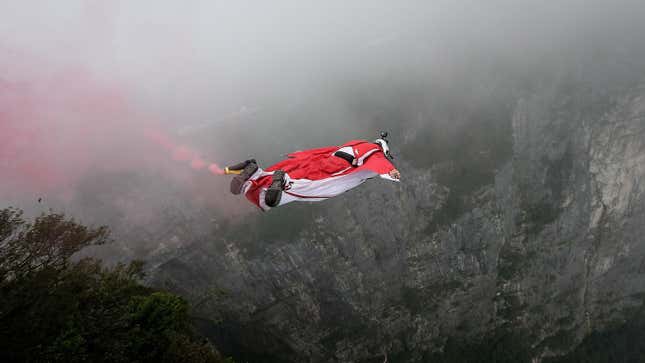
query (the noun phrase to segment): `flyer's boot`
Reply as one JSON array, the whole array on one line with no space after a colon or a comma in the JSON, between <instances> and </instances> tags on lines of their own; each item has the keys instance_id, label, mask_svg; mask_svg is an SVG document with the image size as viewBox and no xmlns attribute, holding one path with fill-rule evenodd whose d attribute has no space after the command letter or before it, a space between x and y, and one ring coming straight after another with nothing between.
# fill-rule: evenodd
<instances>
[{"instance_id":1,"label":"flyer's boot","mask_svg":"<svg viewBox=\"0 0 645 363\"><path fill-rule=\"evenodd\" d=\"M237 174L231 181L230 186L230 192L236 195L241 194L244 183L258 170L258 166L255 159L251 159L225 168L225 174Z\"/></svg>"},{"instance_id":2,"label":"flyer's boot","mask_svg":"<svg viewBox=\"0 0 645 363\"><path fill-rule=\"evenodd\" d=\"M284 190L285 182L286 178L285 176L285 172L281 170L278 170L273 173L271 186L267 190L265 194L265 202L267 206L272 207L276 207L280 203L282 191Z\"/></svg>"}]
</instances>

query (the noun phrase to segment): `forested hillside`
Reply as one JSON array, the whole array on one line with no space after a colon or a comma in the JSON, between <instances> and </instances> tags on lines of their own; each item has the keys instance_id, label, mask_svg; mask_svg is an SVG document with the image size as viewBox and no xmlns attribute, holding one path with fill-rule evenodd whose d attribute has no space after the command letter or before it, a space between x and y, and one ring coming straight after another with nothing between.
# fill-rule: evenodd
<instances>
[{"instance_id":1,"label":"forested hillside","mask_svg":"<svg viewBox=\"0 0 645 363\"><path fill-rule=\"evenodd\" d=\"M190 307L183 298L167 292L155 290L141 285L140 280L143 275L143 264L139 261L107 267L97 259L73 257L83 248L108 242L109 236L106 227L88 228L58 213L43 214L32 221L26 221L20 210L9 208L0 210L0 361L7 362L207 362L226 362L212 346L196 334L191 324Z\"/></svg>"}]
</instances>

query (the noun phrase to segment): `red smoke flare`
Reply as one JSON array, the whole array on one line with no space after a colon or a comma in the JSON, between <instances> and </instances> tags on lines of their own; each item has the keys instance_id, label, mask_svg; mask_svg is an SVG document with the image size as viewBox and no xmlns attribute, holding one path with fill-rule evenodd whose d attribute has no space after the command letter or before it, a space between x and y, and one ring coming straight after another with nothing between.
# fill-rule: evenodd
<instances>
[{"instance_id":1,"label":"red smoke flare","mask_svg":"<svg viewBox=\"0 0 645 363\"><path fill-rule=\"evenodd\" d=\"M16 192L37 193L56 191L61 194L74 188L76 183L90 172L103 171L137 170L143 165L154 168L157 161L162 168L161 156L165 155L185 164L195 170L208 170L217 176L224 173L216 164L206 161L198 152L187 146L177 144L153 122L143 121L141 116L127 100L126 88L113 82L99 81L81 67L61 67L0 45L0 86L0 181L0 193L12 194Z\"/></svg>"},{"instance_id":2,"label":"red smoke flare","mask_svg":"<svg viewBox=\"0 0 645 363\"><path fill-rule=\"evenodd\" d=\"M184 145L180 145L174 142L168 135L161 131L150 128L147 128L144 133L145 137L149 140L160 146L168 152L169 152L174 160L182 162L188 162L191 168L198 170L203 170L208 164L208 169L212 174L219 175L223 175L224 171L215 163L205 161L196 151Z\"/></svg>"}]
</instances>

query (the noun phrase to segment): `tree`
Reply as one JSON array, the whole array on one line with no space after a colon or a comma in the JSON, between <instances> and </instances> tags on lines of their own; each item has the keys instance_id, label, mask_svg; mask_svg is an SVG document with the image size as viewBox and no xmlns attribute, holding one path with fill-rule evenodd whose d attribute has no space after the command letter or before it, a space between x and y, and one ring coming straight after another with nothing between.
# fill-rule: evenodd
<instances>
[{"instance_id":1,"label":"tree","mask_svg":"<svg viewBox=\"0 0 645 363\"><path fill-rule=\"evenodd\" d=\"M43 214L30 223L24 219L22 211L12 208L0 209L0 361L131 362L225 362L213 347L196 336L190 323L188 303L179 296L145 287L139 282L143 275L143 262L137 261L108 268L93 258L74 259L74 255L86 247L106 243L110 237L106 227L88 228L58 213Z\"/></svg>"}]
</instances>

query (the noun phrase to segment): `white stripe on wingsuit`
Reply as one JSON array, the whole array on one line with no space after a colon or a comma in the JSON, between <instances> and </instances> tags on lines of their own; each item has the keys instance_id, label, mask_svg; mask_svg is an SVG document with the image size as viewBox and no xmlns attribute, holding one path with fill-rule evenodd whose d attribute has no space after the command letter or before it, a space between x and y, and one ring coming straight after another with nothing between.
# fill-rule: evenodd
<instances>
[{"instance_id":1,"label":"white stripe on wingsuit","mask_svg":"<svg viewBox=\"0 0 645 363\"><path fill-rule=\"evenodd\" d=\"M344 152L351 155L355 157L356 153L355 154L353 148L348 146L349 147L344 147L340 148L332 153L332 155L340 151L340 152Z\"/></svg>"},{"instance_id":2,"label":"white stripe on wingsuit","mask_svg":"<svg viewBox=\"0 0 645 363\"><path fill-rule=\"evenodd\" d=\"M338 172L331 174L331 176L336 176L343 173L348 170L352 168L352 166L350 166Z\"/></svg>"},{"instance_id":3,"label":"white stripe on wingsuit","mask_svg":"<svg viewBox=\"0 0 645 363\"><path fill-rule=\"evenodd\" d=\"M251 186L252 185L252 181L256 180L261 177L267 175L271 175L274 173L272 172L266 173L263 169L258 167L258 168L255 173L250 176L249 179L246 180L243 185L242 194L246 194Z\"/></svg>"},{"instance_id":4,"label":"white stripe on wingsuit","mask_svg":"<svg viewBox=\"0 0 645 363\"><path fill-rule=\"evenodd\" d=\"M376 149L372 149L366 153L361 157L358 160L357 165L360 166L363 164L365 158L366 158L376 152L380 150Z\"/></svg>"}]
</instances>

